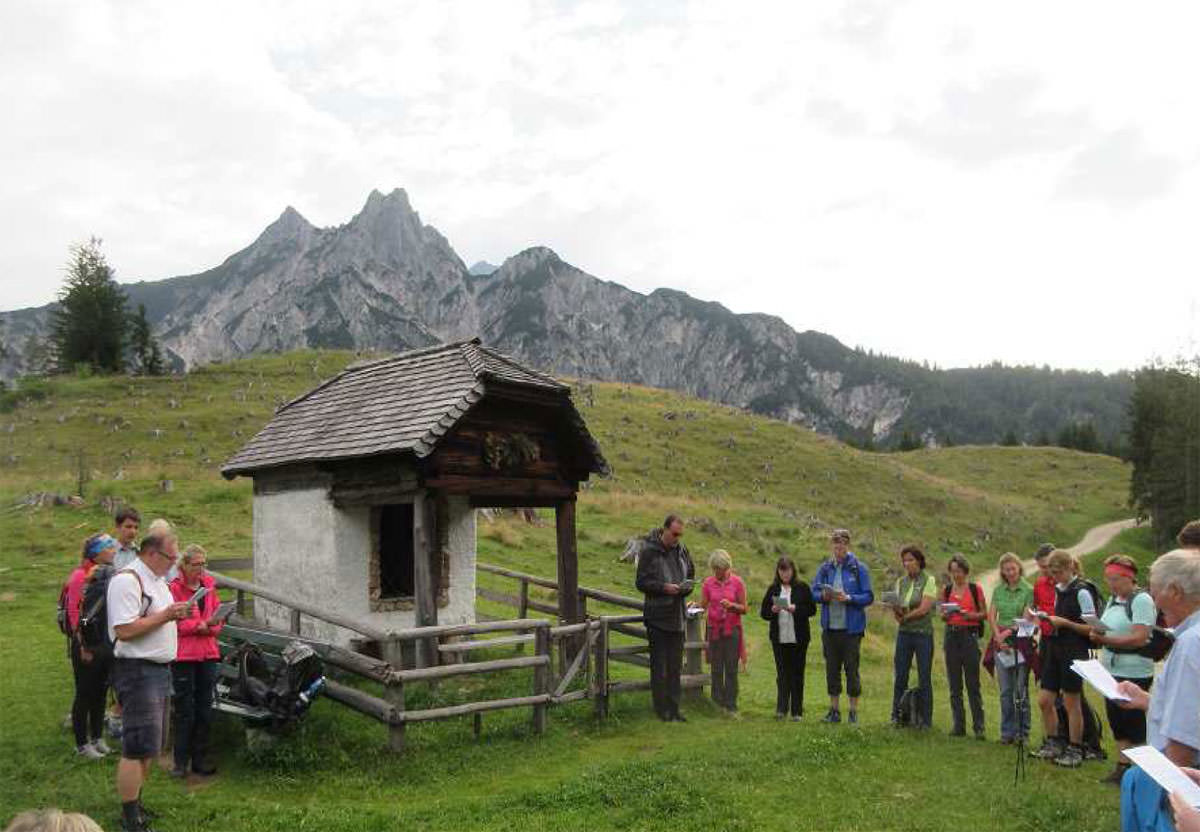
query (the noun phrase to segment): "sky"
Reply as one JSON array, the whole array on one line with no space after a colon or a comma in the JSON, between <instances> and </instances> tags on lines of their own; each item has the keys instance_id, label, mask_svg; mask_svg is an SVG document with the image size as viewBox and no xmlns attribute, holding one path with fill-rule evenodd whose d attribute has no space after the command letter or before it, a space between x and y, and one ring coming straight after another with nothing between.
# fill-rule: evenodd
<instances>
[{"instance_id":1,"label":"sky","mask_svg":"<svg viewBox=\"0 0 1200 832\"><path fill-rule=\"evenodd\" d=\"M289 204L320 227L347 222L373 189L405 188L423 220L443 232L465 262L500 262L528 246L546 245L580 269L644 292L668 286L741 312L776 314L797 329L827 332L847 344L950 368L1002 362L1112 371L1200 350L1200 108L1196 102L1198 8L1191 2L802 2L542 2L534 0L349 3L5 0L0 6L0 228L0 310L43 304L56 297L70 245L97 235L123 283L202 272L248 244Z\"/></svg>"}]
</instances>

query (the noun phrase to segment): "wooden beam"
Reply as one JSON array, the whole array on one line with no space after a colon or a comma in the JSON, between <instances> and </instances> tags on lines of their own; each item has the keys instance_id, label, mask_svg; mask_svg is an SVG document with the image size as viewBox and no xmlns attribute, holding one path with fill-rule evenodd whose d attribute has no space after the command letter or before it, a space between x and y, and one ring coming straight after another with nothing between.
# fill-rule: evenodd
<instances>
[{"instance_id":1,"label":"wooden beam","mask_svg":"<svg viewBox=\"0 0 1200 832\"><path fill-rule=\"evenodd\" d=\"M428 681L463 675L496 672L529 667L542 668L549 663L549 656L518 657L488 661L452 664L409 670L396 671L391 674L391 679L405 682Z\"/></svg>"},{"instance_id":2,"label":"wooden beam","mask_svg":"<svg viewBox=\"0 0 1200 832\"><path fill-rule=\"evenodd\" d=\"M549 699L549 694L537 695L479 702L415 711L406 711L396 715L403 723L437 720L495 710L532 706L544 708Z\"/></svg>"},{"instance_id":3,"label":"wooden beam","mask_svg":"<svg viewBox=\"0 0 1200 832\"><path fill-rule=\"evenodd\" d=\"M521 506L532 505L539 497L548 500L561 500L573 497L575 493L574 483L561 480L490 477L457 477L449 475L427 479L424 484L427 488L438 490L446 494L471 496L477 500L510 499L515 497Z\"/></svg>"},{"instance_id":4,"label":"wooden beam","mask_svg":"<svg viewBox=\"0 0 1200 832\"><path fill-rule=\"evenodd\" d=\"M218 587L240 590L299 611L305 615L343 628L375 640L387 639L387 633L375 626L347 618L338 614L323 610L305 602L281 594L255 584L226 576L217 572L210 572Z\"/></svg>"},{"instance_id":5,"label":"wooden beam","mask_svg":"<svg viewBox=\"0 0 1200 832\"><path fill-rule=\"evenodd\" d=\"M414 592L416 607L416 625L420 628L437 625L436 588L433 573L433 541L435 537L432 527L432 502L424 492L418 492L413 499ZM417 642L416 654L418 667L437 664L437 648L428 641Z\"/></svg>"},{"instance_id":6,"label":"wooden beam","mask_svg":"<svg viewBox=\"0 0 1200 832\"><path fill-rule=\"evenodd\" d=\"M573 496L559 502L555 507L557 540L557 573L559 616L563 622L572 623L581 620L579 605L578 564L576 533L576 503Z\"/></svg>"}]
</instances>

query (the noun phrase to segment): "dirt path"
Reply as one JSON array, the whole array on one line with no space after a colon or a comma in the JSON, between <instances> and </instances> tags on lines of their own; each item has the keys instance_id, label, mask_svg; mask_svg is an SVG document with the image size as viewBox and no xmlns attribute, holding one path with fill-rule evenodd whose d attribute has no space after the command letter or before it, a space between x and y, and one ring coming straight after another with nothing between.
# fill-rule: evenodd
<instances>
[{"instance_id":1,"label":"dirt path","mask_svg":"<svg viewBox=\"0 0 1200 832\"><path fill-rule=\"evenodd\" d=\"M1081 540L1065 550L1077 556L1081 557L1101 549L1121 532L1138 525L1135 519L1127 519L1104 524L1089 529ZM981 575L979 581L988 598L999 579L998 569L992 569ZM1023 561L1023 569L1026 575L1032 574L1037 568L1033 558Z\"/></svg>"}]
</instances>

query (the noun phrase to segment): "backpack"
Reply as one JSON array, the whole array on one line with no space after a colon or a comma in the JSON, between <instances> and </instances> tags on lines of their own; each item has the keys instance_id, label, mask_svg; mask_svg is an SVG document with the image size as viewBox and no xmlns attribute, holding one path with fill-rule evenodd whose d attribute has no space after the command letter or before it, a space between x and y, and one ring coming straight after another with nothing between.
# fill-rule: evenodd
<instances>
[{"instance_id":1,"label":"backpack","mask_svg":"<svg viewBox=\"0 0 1200 832\"><path fill-rule=\"evenodd\" d=\"M1106 759L1106 753L1102 747L1103 730L1102 725L1090 705L1086 697L1081 695L1080 699L1083 718L1083 723L1082 745L1086 759ZM1055 706L1058 719L1058 737L1065 744L1069 744L1069 726L1067 713L1061 696L1057 696L1055 700Z\"/></svg>"},{"instance_id":2,"label":"backpack","mask_svg":"<svg viewBox=\"0 0 1200 832\"><path fill-rule=\"evenodd\" d=\"M1163 612L1158 610L1155 624L1151 629L1150 639L1146 644L1138 648L1123 648L1107 647L1112 653L1125 654L1133 654L1147 658L1157 662L1165 658L1174 644L1174 637L1168 630ZM1132 603L1137 596L1147 591L1139 590L1124 605L1115 599L1110 599L1110 604L1117 604L1124 607L1127 616L1132 622Z\"/></svg>"},{"instance_id":3,"label":"backpack","mask_svg":"<svg viewBox=\"0 0 1200 832\"><path fill-rule=\"evenodd\" d=\"M983 595L981 587L976 582L968 582L969 589L976 612L983 610ZM980 620L968 628L975 633L976 638L981 638L985 631L984 622ZM950 597L951 587L948 583L943 589L943 602L948 601Z\"/></svg>"},{"instance_id":4,"label":"backpack","mask_svg":"<svg viewBox=\"0 0 1200 832\"><path fill-rule=\"evenodd\" d=\"M909 688L902 695L899 701L896 721L898 725L908 727L917 727L921 722L920 706L921 702L921 691L917 688Z\"/></svg>"},{"instance_id":5,"label":"backpack","mask_svg":"<svg viewBox=\"0 0 1200 832\"><path fill-rule=\"evenodd\" d=\"M65 582L60 591L58 598L56 610L56 621L59 631L66 636L70 637L72 634L67 606L67 602L68 588Z\"/></svg>"},{"instance_id":6,"label":"backpack","mask_svg":"<svg viewBox=\"0 0 1200 832\"><path fill-rule=\"evenodd\" d=\"M79 622L78 635L83 647L90 650L111 650L113 643L108 636L107 605L107 593L110 581L116 574L132 574L137 581L143 598L141 616L145 615L153 600L145 592L140 576L134 571L129 569L118 571L107 565L97 566L90 577L85 590Z\"/></svg>"},{"instance_id":7,"label":"backpack","mask_svg":"<svg viewBox=\"0 0 1200 832\"><path fill-rule=\"evenodd\" d=\"M1105 609L1105 605L1100 592L1096 584L1089 579L1077 576L1074 580L1081 584L1088 591L1092 598L1096 616L1098 617L1102 616Z\"/></svg>"}]
</instances>

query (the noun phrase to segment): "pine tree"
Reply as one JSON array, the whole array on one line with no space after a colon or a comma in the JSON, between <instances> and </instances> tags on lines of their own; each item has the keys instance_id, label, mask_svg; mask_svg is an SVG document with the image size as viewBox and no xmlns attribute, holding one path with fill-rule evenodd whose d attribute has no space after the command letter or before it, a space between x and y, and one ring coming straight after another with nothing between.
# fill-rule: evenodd
<instances>
[{"instance_id":1,"label":"pine tree","mask_svg":"<svg viewBox=\"0 0 1200 832\"><path fill-rule=\"evenodd\" d=\"M1010 429L1005 434L1001 442L1001 446L1012 447L1020 446L1020 442L1014 431Z\"/></svg>"},{"instance_id":2,"label":"pine tree","mask_svg":"<svg viewBox=\"0 0 1200 832\"><path fill-rule=\"evenodd\" d=\"M130 317L130 345L135 371L143 375L161 375L164 371L164 364L161 349L157 341L153 336L150 324L147 318L144 304L139 304L137 313Z\"/></svg>"},{"instance_id":3,"label":"pine tree","mask_svg":"<svg viewBox=\"0 0 1200 832\"><path fill-rule=\"evenodd\" d=\"M101 241L94 237L87 243L72 247L64 286L59 295L59 307L53 314L51 339L54 347L57 372L68 372L80 365L102 372L120 372L123 368L123 349L126 318L126 298L113 276L113 272L100 249Z\"/></svg>"}]
</instances>

